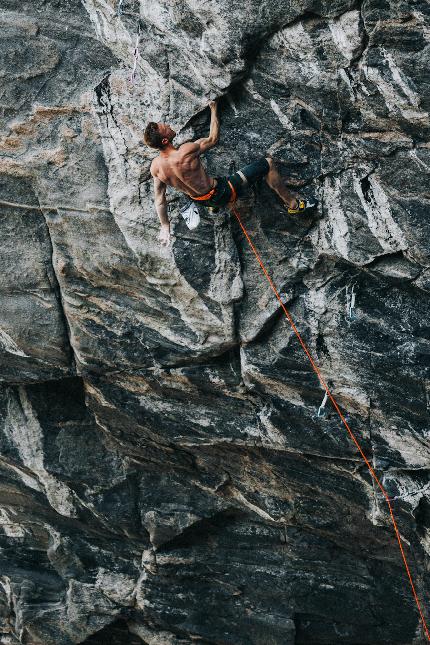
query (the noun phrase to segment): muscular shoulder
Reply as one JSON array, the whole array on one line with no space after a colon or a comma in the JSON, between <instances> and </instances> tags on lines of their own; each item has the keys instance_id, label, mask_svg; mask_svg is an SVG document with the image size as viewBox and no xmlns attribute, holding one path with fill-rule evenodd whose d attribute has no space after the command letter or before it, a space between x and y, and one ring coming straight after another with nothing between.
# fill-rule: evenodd
<instances>
[{"instance_id":1,"label":"muscular shoulder","mask_svg":"<svg viewBox=\"0 0 430 645\"><path fill-rule=\"evenodd\" d=\"M178 150L183 156L195 154L197 154L200 152L200 148L198 144L194 142L188 142L181 145Z\"/></svg>"},{"instance_id":2,"label":"muscular shoulder","mask_svg":"<svg viewBox=\"0 0 430 645\"><path fill-rule=\"evenodd\" d=\"M157 156L152 162L150 168L150 172L153 177L156 177L158 173L159 169L159 160Z\"/></svg>"}]
</instances>

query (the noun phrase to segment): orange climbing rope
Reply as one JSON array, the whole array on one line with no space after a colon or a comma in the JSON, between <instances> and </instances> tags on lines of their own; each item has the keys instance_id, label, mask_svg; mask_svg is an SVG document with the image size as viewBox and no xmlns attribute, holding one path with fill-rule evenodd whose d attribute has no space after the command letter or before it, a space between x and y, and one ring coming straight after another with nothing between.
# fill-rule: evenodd
<instances>
[{"instance_id":1,"label":"orange climbing rope","mask_svg":"<svg viewBox=\"0 0 430 645\"><path fill-rule=\"evenodd\" d=\"M395 517L389 496L363 451L358 440L351 429L331 392L328 387L306 344L302 338L290 314L264 265L262 260L245 227L235 206L234 201L229 204L229 207L235 216L267 280L302 347L310 362L313 369L332 404L339 416L349 435L365 463L373 479L381 491L387 503L393 526L406 572L408 577L412 592L420 617L424 633L430 643L430 634L422 608L415 587L410 569L408 564Z\"/></svg>"}]
</instances>

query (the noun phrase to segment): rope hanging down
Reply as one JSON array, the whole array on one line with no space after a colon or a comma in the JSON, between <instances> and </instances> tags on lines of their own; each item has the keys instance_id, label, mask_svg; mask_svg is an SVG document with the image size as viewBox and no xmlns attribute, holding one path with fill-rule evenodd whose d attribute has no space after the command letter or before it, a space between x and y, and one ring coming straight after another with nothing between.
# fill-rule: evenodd
<instances>
[{"instance_id":1,"label":"rope hanging down","mask_svg":"<svg viewBox=\"0 0 430 645\"><path fill-rule=\"evenodd\" d=\"M233 203L230 208L236 218L249 245L259 264L262 271L265 276L293 330L304 351L328 398L339 416L349 435L366 465L373 479L381 491L387 503L393 527L405 569L420 618L423 630L428 641L430 642L430 634L419 598L417 594L410 569L408 564L395 517L389 496L369 461L363 451L360 444L352 431L341 410L324 379L307 346L300 334L290 314L264 265L262 260L247 231L242 221L238 212Z\"/></svg>"}]
</instances>

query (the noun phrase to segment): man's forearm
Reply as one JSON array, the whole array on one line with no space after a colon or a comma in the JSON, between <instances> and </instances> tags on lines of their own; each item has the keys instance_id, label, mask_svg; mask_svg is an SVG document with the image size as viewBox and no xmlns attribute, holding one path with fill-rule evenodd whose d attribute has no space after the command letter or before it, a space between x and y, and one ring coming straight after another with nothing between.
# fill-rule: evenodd
<instances>
[{"instance_id":1,"label":"man's forearm","mask_svg":"<svg viewBox=\"0 0 430 645\"><path fill-rule=\"evenodd\" d=\"M161 202L155 202L155 208L160 221L160 224L163 226L169 225L168 212L167 202L164 200Z\"/></svg>"},{"instance_id":2,"label":"man's forearm","mask_svg":"<svg viewBox=\"0 0 430 645\"><path fill-rule=\"evenodd\" d=\"M219 137L220 123L218 113L218 107L216 102L211 103L211 116L210 131L209 138L215 141L218 141Z\"/></svg>"}]
</instances>

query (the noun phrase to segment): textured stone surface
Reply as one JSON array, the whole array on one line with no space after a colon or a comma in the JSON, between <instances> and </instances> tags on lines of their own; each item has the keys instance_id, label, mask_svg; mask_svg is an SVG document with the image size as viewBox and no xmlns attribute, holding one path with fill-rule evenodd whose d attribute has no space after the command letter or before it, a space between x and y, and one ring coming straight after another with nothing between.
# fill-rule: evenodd
<instances>
[{"instance_id":1,"label":"textured stone surface","mask_svg":"<svg viewBox=\"0 0 430 645\"><path fill-rule=\"evenodd\" d=\"M332 409L317 417L323 393L237 226L226 213L215 217L202 210L202 225L191 233L178 215L182 197L169 191L173 244L169 250L159 247L149 171L152 154L141 142L147 120L168 120L179 132L179 142L207 132L207 101L220 95L221 141L205 158L210 172L222 175L267 152L277 159L290 185L320 199L316 215L299 219L286 217L275 195L262 184L239 203L240 212L291 312L392 500L420 597L428 607L430 534L429 429L430 364L429 83L429 4L424 0L248 0L121 0L0 0L0 235L0 643L41 645L102 644L190 645L195 642L222 645L415 645L424 642L385 503ZM134 82L130 81L136 38L140 49Z\"/></svg>"}]
</instances>

